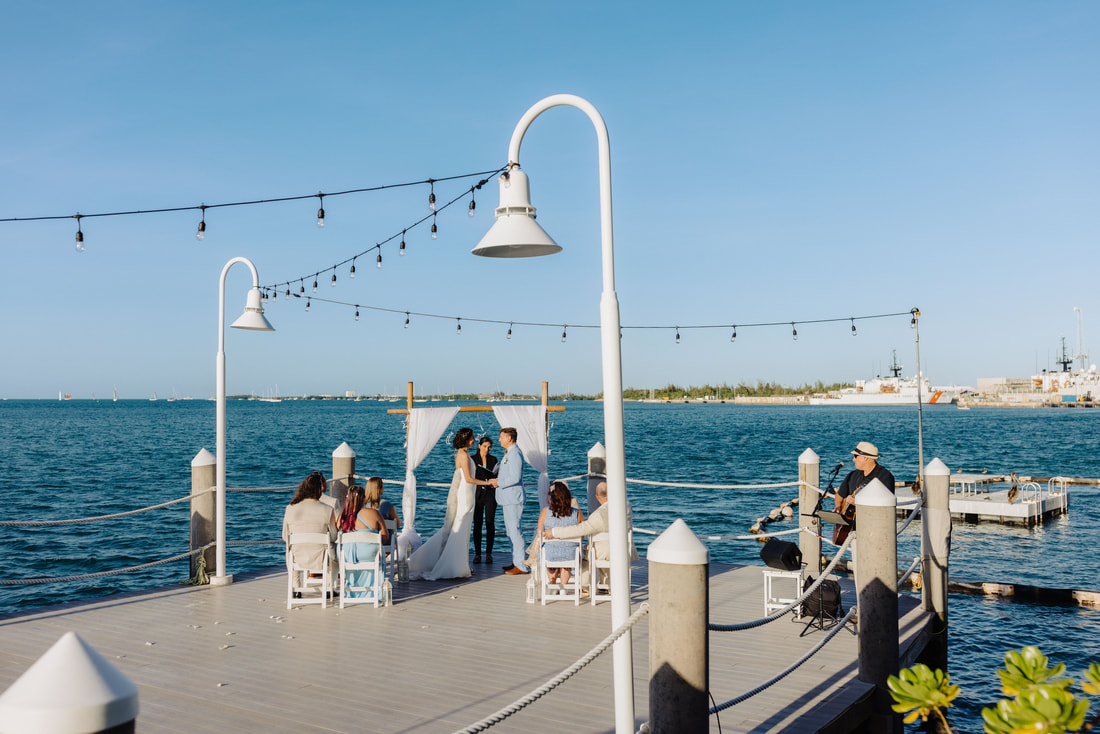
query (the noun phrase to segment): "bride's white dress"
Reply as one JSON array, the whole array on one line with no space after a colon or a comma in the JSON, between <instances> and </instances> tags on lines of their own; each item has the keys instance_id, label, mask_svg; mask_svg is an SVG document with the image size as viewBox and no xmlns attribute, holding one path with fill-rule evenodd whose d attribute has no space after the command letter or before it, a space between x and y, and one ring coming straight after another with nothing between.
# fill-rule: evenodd
<instances>
[{"instance_id":1,"label":"bride's white dress","mask_svg":"<svg viewBox=\"0 0 1100 734\"><path fill-rule=\"evenodd\" d=\"M456 467L449 491L446 515L443 527L409 557L409 574L411 579L436 580L441 579L464 578L471 576L469 562L470 532L475 500L475 486L464 481L463 472ZM475 474L472 459L466 454L470 464L468 472L471 477Z\"/></svg>"}]
</instances>

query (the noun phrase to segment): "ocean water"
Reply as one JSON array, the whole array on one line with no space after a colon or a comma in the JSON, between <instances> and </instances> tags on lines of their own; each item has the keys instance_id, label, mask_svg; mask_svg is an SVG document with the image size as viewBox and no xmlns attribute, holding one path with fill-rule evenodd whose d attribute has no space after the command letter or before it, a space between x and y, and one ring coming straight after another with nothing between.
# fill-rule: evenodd
<instances>
[{"instance_id":1,"label":"ocean water","mask_svg":"<svg viewBox=\"0 0 1100 734\"><path fill-rule=\"evenodd\" d=\"M185 496L190 490L190 462L201 449L214 450L215 408L213 401L40 401L0 400L0 486L5 520L38 520L95 516L130 510ZM823 474L841 460L851 470L849 450L861 439L874 442L897 480L912 480L917 470L917 408L866 408L710 405L653 405L630 403L625 408L627 477L687 483L757 484L797 480L797 457L808 447L819 453ZM228 401L227 480L230 488L293 486L312 470L331 471L331 452L345 440L357 453L357 473L399 480L404 476L404 417L385 412L402 404L367 401ZM929 406L923 410L925 463L938 456L952 471L1100 477L1100 410L975 409ZM1074 673L1100 659L1100 610L951 595L950 674L965 691L952 716L963 730L980 729L980 709L999 698L995 670L1007 650L1034 643ZM1072 486L1070 513L1036 528L955 524L950 572L954 578L1100 591L1100 488ZM108 522L54 527L0 527L0 579L74 575L146 563L188 550L188 502L174 506ZM660 531L679 516L699 535L743 535L756 518L797 495L797 489L699 490L628 484L636 526ZM0 613L178 582L187 577L187 562L182 561L132 573L64 584L0 587ZM602 403L573 401L550 417L551 477L584 474L588 449L602 438ZM262 493L232 493L227 497L228 540L277 539L290 490ZM229 547L227 565L231 573L282 564L282 545ZM430 535L443 520L445 489L420 489L416 528ZM759 564L760 544L754 541L707 541L715 561ZM451 433L445 436L417 471L419 481L449 482ZM452 428L464 426L495 436L498 429L490 412L458 415ZM919 531L916 522L899 540L899 565L919 552ZM386 494L399 505L400 487L387 485ZM778 530L795 526L790 519L770 526ZM741 692L715 691L718 701ZM635 539L643 549L651 537L638 534ZM583 498L583 481L573 484Z\"/></svg>"}]
</instances>

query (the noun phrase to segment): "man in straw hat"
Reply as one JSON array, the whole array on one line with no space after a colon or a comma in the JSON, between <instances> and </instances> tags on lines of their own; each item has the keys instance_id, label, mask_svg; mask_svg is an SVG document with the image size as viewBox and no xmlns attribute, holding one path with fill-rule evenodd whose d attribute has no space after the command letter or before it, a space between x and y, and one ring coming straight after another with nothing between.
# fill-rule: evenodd
<instances>
[{"instance_id":1,"label":"man in straw hat","mask_svg":"<svg viewBox=\"0 0 1100 734\"><path fill-rule=\"evenodd\" d=\"M835 500L838 507L842 504L844 498L853 496L873 479L877 479L891 492L895 492L895 481L893 475L884 467L878 463L879 457L878 449L871 443L863 441L858 443L856 448L852 451L853 459L856 468L846 476L836 494Z\"/></svg>"}]
</instances>

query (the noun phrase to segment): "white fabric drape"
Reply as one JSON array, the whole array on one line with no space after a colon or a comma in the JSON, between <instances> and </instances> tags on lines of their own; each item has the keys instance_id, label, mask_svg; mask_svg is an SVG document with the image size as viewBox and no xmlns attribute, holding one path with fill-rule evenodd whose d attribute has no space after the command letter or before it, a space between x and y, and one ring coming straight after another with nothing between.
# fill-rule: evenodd
<instances>
[{"instance_id":1,"label":"white fabric drape","mask_svg":"<svg viewBox=\"0 0 1100 734\"><path fill-rule=\"evenodd\" d=\"M548 506L549 479L548 474L548 442L546 416L546 407L541 405L528 406L493 406L494 415L501 427L514 427L518 431L517 443L527 463L539 472L538 481L538 494L540 510Z\"/></svg>"},{"instance_id":2,"label":"white fabric drape","mask_svg":"<svg viewBox=\"0 0 1100 734\"><path fill-rule=\"evenodd\" d=\"M415 521L417 494L416 478L414 472L449 426L457 413L459 407L410 409L408 418L407 467L402 502L403 529L398 541L402 557L406 557L408 553L420 546L421 540L415 529Z\"/></svg>"}]
</instances>

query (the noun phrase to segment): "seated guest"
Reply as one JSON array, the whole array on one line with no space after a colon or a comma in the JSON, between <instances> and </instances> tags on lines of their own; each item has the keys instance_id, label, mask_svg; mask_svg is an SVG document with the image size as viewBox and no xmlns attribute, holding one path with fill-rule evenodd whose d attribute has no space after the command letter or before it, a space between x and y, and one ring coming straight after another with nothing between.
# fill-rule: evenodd
<instances>
[{"instance_id":1,"label":"seated guest","mask_svg":"<svg viewBox=\"0 0 1100 734\"><path fill-rule=\"evenodd\" d=\"M402 525L395 507L389 500L381 499L384 491L383 481L381 477L373 476L368 479L366 486L366 506L377 510L379 515L385 520L392 520L396 522L396 528L400 529ZM372 501L372 497L376 498Z\"/></svg>"},{"instance_id":2,"label":"seated guest","mask_svg":"<svg viewBox=\"0 0 1100 734\"><path fill-rule=\"evenodd\" d=\"M311 473L311 477L315 477L314 481L319 481L321 484L321 496L317 499L331 508L335 517L339 517L342 511L342 502L336 497L328 493L329 491L329 485L323 473L318 471Z\"/></svg>"},{"instance_id":3,"label":"seated guest","mask_svg":"<svg viewBox=\"0 0 1100 734\"><path fill-rule=\"evenodd\" d=\"M607 487L606 482L600 482L596 487L596 497L600 505L587 520L581 522L574 526L550 528L543 532L543 537L548 540L553 539L567 539L609 532L609 525L607 499ZM609 543L604 541L594 543L596 560L609 560ZM628 501L626 509L628 530L632 525L632 509ZM639 559L636 549L631 542L630 555L630 560L634 561ZM586 586L588 581L587 576L588 570L586 566L583 572L586 577L582 581ZM606 573L606 569L601 569L601 582L607 582L603 577Z\"/></svg>"},{"instance_id":4,"label":"seated guest","mask_svg":"<svg viewBox=\"0 0 1100 734\"><path fill-rule=\"evenodd\" d=\"M551 484L549 492L549 505L540 512L536 537L545 537L544 533L553 529L574 526L584 520L583 513L572 506L572 497L566 482L556 481ZM548 540L542 552L546 553L546 562L562 562L571 560L575 551L575 544L558 543ZM571 577L571 570L567 568L559 568L547 567L547 582L568 584Z\"/></svg>"},{"instance_id":5,"label":"seated guest","mask_svg":"<svg viewBox=\"0 0 1100 734\"><path fill-rule=\"evenodd\" d=\"M284 514L282 537L286 543L293 533L324 533L334 540L336 533L335 517L331 507L319 501L324 488L323 474L315 472L302 481ZM294 561L299 566L320 571L324 554L324 547L319 544L299 545L292 549Z\"/></svg>"},{"instance_id":6,"label":"seated guest","mask_svg":"<svg viewBox=\"0 0 1100 734\"><path fill-rule=\"evenodd\" d=\"M371 501L378 503L377 489L370 489L368 481L368 489L358 486L353 486L349 489L338 524L338 529L345 533L363 530L379 532L382 543L388 543L388 534L382 517L377 510L364 506ZM379 555L379 543L353 542L343 542L344 561L355 563L372 560ZM343 582L345 585L357 587L371 587L374 583L374 570L369 570L349 571ZM353 597L366 596L366 591L355 591L348 594ZM383 573L385 560L382 555Z\"/></svg>"}]
</instances>

